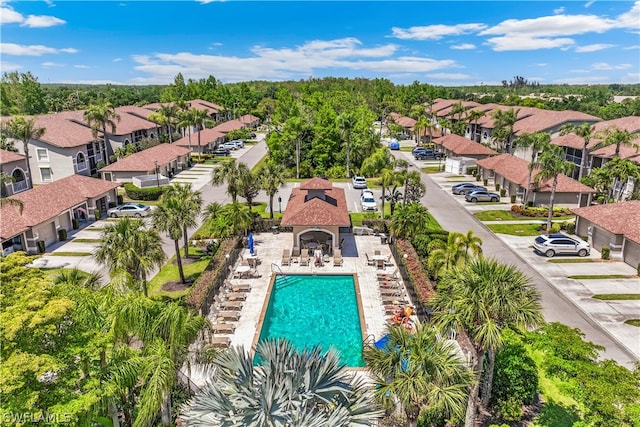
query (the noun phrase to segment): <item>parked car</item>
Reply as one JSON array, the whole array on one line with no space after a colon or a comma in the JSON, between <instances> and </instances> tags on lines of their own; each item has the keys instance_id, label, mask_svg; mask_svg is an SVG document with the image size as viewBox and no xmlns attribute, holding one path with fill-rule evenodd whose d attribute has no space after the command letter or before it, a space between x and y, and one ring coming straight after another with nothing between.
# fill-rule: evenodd
<instances>
[{"instance_id":1,"label":"parked car","mask_svg":"<svg viewBox=\"0 0 640 427\"><path fill-rule=\"evenodd\" d=\"M411 138L410 137L410 135L408 133L402 132L397 132L396 135L399 139L404 140Z\"/></svg>"},{"instance_id":2,"label":"parked car","mask_svg":"<svg viewBox=\"0 0 640 427\"><path fill-rule=\"evenodd\" d=\"M212 151L212 153L216 156L229 156L231 155L230 150L225 148L220 147Z\"/></svg>"},{"instance_id":3,"label":"parked car","mask_svg":"<svg viewBox=\"0 0 640 427\"><path fill-rule=\"evenodd\" d=\"M476 202L499 202L500 198L499 194L489 192L485 190L478 190L465 194L465 200L475 203Z\"/></svg>"},{"instance_id":4,"label":"parked car","mask_svg":"<svg viewBox=\"0 0 640 427\"><path fill-rule=\"evenodd\" d=\"M465 194L465 192L469 189L471 189L476 187L479 185L472 183L459 183L461 184L457 184L452 187L452 193L457 195L461 194Z\"/></svg>"},{"instance_id":5,"label":"parked car","mask_svg":"<svg viewBox=\"0 0 640 427\"><path fill-rule=\"evenodd\" d=\"M239 148L236 144L236 143L232 141L228 141L228 142L223 143L218 147L220 148L224 148L230 150L236 150Z\"/></svg>"},{"instance_id":6,"label":"parked car","mask_svg":"<svg viewBox=\"0 0 640 427\"><path fill-rule=\"evenodd\" d=\"M431 149L422 148L418 148L413 150L413 155L416 160L435 159L440 159L444 157L443 153L438 151L435 151Z\"/></svg>"},{"instance_id":7,"label":"parked car","mask_svg":"<svg viewBox=\"0 0 640 427\"><path fill-rule=\"evenodd\" d=\"M255 134L257 133L251 132L250 135L251 138L254 139L255 139L257 135Z\"/></svg>"},{"instance_id":8,"label":"parked car","mask_svg":"<svg viewBox=\"0 0 640 427\"><path fill-rule=\"evenodd\" d=\"M244 141L239 139L237 140L228 141L234 143L236 146L236 148L244 148Z\"/></svg>"},{"instance_id":9,"label":"parked car","mask_svg":"<svg viewBox=\"0 0 640 427\"><path fill-rule=\"evenodd\" d=\"M590 247L589 243L582 240L575 239L569 236L562 234L551 234L547 235L542 235L535 238L533 246L535 251L548 257L552 257L558 254L576 254L582 257L587 256L590 252Z\"/></svg>"},{"instance_id":10,"label":"parked car","mask_svg":"<svg viewBox=\"0 0 640 427\"><path fill-rule=\"evenodd\" d=\"M108 209L107 214L109 217L116 218L128 216L137 217L143 217L148 216L151 212L150 206L145 205L138 203L128 203L112 208Z\"/></svg>"},{"instance_id":11,"label":"parked car","mask_svg":"<svg viewBox=\"0 0 640 427\"><path fill-rule=\"evenodd\" d=\"M367 182L365 177L361 176L354 176L352 179L352 184L354 189L364 189L368 188Z\"/></svg>"},{"instance_id":12,"label":"parked car","mask_svg":"<svg viewBox=\"0 0 640 427\"><path fill-rule=\"evenodd\" d=\"M394 139L392 139L388 144L388 148L391 150L400 150L400 145L398 141Z\"/></svg>"},{"instance_id":13,"label":"parked car","mask_svg":"<svg viewBox=\"0 0 640 427\"><path fill-rule=\"evenodd\" d=\"M488 191L486 187L476 185L476 186L473 187L465 190L464 193L460 193L465 195L476 191Z\"/></svg>"},{"instance_id":14,"label":"parked car","mask_svg":"<svg viewBox=\"0 0 640 427\"><path fill-rule=\"evenodd\" d=\"M377 205L373 192L366 190L364 190L361 194L361 206L363 211L376 211L377 209Z\"/></svg>"}]
</instances>

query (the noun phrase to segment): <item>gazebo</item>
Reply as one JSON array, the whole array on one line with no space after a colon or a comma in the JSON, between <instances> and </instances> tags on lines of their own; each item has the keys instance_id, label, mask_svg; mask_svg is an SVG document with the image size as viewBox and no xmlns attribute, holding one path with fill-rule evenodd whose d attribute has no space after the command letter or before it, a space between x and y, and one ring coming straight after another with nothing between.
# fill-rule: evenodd
<instances>
[{"instance_id":1,"label":"gazebo","mask_svg":"<svg viewBox=\"0 0 640 427\"><path fill-rule=\"evenodd\" d=\"M320 245L325 248L332 250L340 246L340 227L350 227L351 223L347 207L344 189L335 187L328 180L316 177L302 183L299 187L292 190L288 203L281 222L281 226L293 228L293 247L314 249Z\"/></svg>"}]
</instances>

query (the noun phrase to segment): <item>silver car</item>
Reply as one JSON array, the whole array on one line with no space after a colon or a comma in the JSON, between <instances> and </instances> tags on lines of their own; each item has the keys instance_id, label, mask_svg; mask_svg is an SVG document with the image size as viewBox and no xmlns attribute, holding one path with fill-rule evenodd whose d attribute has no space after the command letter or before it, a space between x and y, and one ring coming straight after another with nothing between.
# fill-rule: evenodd
<instances>
[{"instance_id":1,"label":"silver car","mask_svg":"<svg viewBox=\"0 0 640 427\"><path fill-rule=\"evenodd\" d=\"M151 208L149 206L138 203L127 203L107 210L107 216L114 218L129 216L136 217L144 217L148 216L151 212Z\"/></svg>"},{"instance_id":2,"label":"silver car","mask_svg":"<svg viewBox=\"0 0 640 427\"><path fill-rule=\"evenodd\" d=\"M465 200L475 203L476 202L497 202L500 200L500 196L496 193L492 193L485 190L481 190L479 191L475 191L465 194Z\"/></svg>"},{"instance_id":3,"label":"silver car","mask_svg":"<svg viewBox=\"0 0 640 427\"><path fill-rule=\"evenodd\" d=\"M535 238L533 246L535 251L548 257L552 257L558 254L566 254L577 255L582 257L587 256L590 252L590 246L588 242L582 240L578 240L563 234L552 234L548 235L542 235Z\"/></svg>"}]
</instances>

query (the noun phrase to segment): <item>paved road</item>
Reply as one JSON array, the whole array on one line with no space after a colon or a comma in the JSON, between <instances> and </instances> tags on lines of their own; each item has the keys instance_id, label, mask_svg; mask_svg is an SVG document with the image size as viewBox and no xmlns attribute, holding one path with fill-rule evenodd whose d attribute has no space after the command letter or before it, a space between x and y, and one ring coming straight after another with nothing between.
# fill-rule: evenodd
<instances>
[{"instance_id":1,"label":"paved road","mask_svg":"<svg viewBox=\"0 0 640 427\"><path fill-rule=\"evenodd\" d=\"M585 338L593 343L606 347L602 358L609 358L629 367L638 359L631 352L612 337L577 307L569 301L558 291L536 270L528 264L514 251L491 232L467 210L462 208L453 196L440 187L428 174L422 174L422 180L426 187L426 193L421 201L444 229L451 231L465 233L469 230L473 230L474 234L482 239L484 255L507 261L517 267L528 276L538 289L540 293L545 319L550 322L556 321L579 329L585 334ZM416 168L423 165L413 160L409 153L403 152L394 152L395 156L407 160Z\"/></svg>"}]
</instances>

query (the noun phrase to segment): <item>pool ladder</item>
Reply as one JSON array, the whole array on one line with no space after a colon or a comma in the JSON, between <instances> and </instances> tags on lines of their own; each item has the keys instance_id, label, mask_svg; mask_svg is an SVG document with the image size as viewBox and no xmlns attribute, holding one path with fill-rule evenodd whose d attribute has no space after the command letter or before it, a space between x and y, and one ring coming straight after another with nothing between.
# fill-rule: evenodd
<instances>
[{"instance_id":1,"label":"pool ladder","mask_svg":"<svg viewBox=\"0 0 640 427\"><path fill-rule=\"evenodd\" d=\"M272 263L271 266L271 271L281 275L284 277L285 281L288 281L287 275L283 272L279 265L275 263Z\"/></svg>"}]
</instances>

